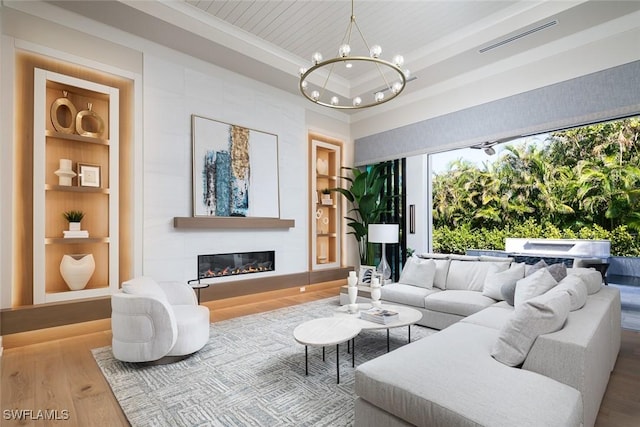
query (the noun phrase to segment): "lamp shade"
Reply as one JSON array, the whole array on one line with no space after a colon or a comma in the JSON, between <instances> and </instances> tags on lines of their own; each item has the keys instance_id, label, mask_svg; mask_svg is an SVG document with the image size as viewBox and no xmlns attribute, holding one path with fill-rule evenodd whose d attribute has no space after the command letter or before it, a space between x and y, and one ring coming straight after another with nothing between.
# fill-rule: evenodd
<instances>
[{"instance_id":1,"label":"lamp shade","mask_svg":"<svg viewBox=\"0 0 640 427\"><path fill-rule=\"evenodd\" d=\"M373 243L398 243L399 237L399 224L369 224L368 229L368 242Z\"/></svg>"}]
</instances>

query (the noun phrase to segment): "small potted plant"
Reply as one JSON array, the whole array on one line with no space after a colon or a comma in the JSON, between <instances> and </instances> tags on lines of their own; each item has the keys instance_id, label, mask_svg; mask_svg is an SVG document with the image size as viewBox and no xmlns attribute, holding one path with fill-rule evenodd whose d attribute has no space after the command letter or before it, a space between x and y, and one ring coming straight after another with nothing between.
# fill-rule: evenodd
<instances>
[{"instance_id":1,"label":"small potted plant","mask_svg":"<svg viewBox=\"0 0 640 427\"><path fill-rule=\"evenodd\" d=\"M69 222L69 231L77 231L81 230L81 221L85 215L84 212L77 210L71 210L63 213L64 218Z\"/></svg>"},{"instance_id":2,"label":"small potted plant","mask_svg":"<svg viewBox=\"0 0 640 427\"><path fill-rule=\"evenodd\" d=\"M332 203L330 192L331 191L327 188L321 190L321 196L322 204L325 205L331 205Z\"/></svg>"}]
</instances>

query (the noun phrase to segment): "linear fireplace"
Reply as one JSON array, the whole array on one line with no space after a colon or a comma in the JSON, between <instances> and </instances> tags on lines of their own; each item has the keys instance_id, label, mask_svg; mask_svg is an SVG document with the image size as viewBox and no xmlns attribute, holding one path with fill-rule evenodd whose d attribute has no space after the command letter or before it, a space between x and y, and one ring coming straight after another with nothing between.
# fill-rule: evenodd
<instances>
[{"instance_id":1,"label":"linear fireplace","mask_svg":"<svg viewBox=\"0 0 640 427\"><path fill-rule=\"evenodd\" d=\"M226 277L236 275L263 272L275 270L275 251L263 251L259 252L250 252L202 255L198 255L198 279L203 279L221 277Z\"/></svg>"}]
</instances>

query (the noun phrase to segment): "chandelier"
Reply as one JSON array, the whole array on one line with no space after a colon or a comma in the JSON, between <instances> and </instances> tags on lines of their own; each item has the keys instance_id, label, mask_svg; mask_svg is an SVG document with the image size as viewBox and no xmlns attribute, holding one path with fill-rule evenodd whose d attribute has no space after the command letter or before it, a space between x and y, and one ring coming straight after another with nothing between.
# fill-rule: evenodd
<instances>
[{"instance_id":1,"label":"chandelier","mask_svg":"<svg viewBox=\"0 0 640 427\"><path fill-rule=\"evenodd\" d=\"M357 23L354 13L354 0L352 0L350 20L336 57L324 60L320 52L315 52L312 56L311 68L299 68L300 77L299 88L302 94L309 100L320 105L337 109L362 109L387 102L395 98L404 90L409 74L409 70L403 70L404 58L400 55L395 55L390 62L380 58L383 49L378 45L369 46L364 37ZM381 81L380 88L368 94L363 94L356 96L351 99L332 95L328 88L336 66L342 66L360 73L363 68L374 67L375 72L380 76ZM351 50L351 37L354 27L368 51L368 56L353 56ZM315 73L319 76L317 81L325 80L322 85L314 86L309 81L309 77ZM327 77L321 76L320 70L325 72Z\"/></svg>"}]
</instances>

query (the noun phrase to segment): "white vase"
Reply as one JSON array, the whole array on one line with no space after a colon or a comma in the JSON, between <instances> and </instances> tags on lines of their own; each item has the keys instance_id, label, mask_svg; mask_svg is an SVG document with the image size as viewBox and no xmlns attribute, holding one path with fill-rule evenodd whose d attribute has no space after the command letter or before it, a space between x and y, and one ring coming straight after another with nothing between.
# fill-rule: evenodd
<instances>
[{"instance_id":1,"label":"white vase","mask_svg":"<svg viewBox=\"0 0 640 427\"><path fill-rule=\"evenodd\" d=\"M69 159L59 159L59 169L54 172L59 178L59 186L72 186L72 178L76 176L76 173L72 169L72 161Z\"/></svg>"},{"instance_id":2,"label":"white vase","mask_svg":"<svg viewBox=\"0 0 640 427\"><path fill-rule=\"evenodd\" d=\"M80 231L81 229L81 222L69 222L69 231Z\"/></svg>"},{"instance_id":3,"label":"white vase","mask_svg":"<svg viewBox=\"0 0 640 427\"><path fill-rule=\"evenodd\" d=\"M374 276L371 280L370 286L371 290L371 297L372 305L375 307L380 307L381 305L380 299L381 297L381 286L378 278Z\"/></svg>"},{"instance_id":4,"label":"white vase","mask_svg":"<svg viewBox=\"0 0 640 427\"><path fill-rule=\"evenodd\" d=\"M320 158L318 158L316 162L316 169L318 174L321 175L327 175L328 171L328 165L327 160Z\"/></svg>"},{"instance_id":5,"label":"white vase","mask_svg":"<svg viewBox=\"0 0 640 427\"><path fill-rule=\"evenodd\" d=\"M92 254L71 254L63 256L60 266L60 272L70 290L79 290L84 289L95 270L95 261Z\"/></svg>"},{"instance_id":6,"label":"white vase","mask_svg":"<svg viewBox=\"0 0 640 427\"><path fill-rule=\"evenodd\" d=\"M358 279L355 271L350 271L347 279L347 283L349 287L356 287Z\"/></svg>"}]
</instances>

